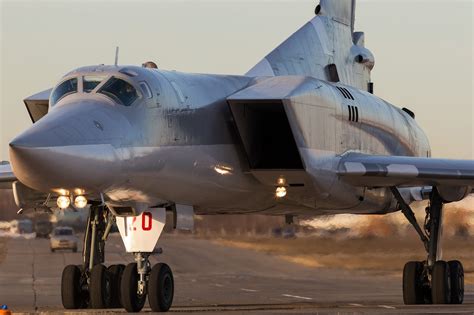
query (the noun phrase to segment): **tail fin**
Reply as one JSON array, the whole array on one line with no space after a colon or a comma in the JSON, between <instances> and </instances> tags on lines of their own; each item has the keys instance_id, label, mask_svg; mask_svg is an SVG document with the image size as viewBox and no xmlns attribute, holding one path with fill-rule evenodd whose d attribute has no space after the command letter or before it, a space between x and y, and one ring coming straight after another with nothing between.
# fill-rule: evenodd
<instances>
[{"instance_id":1,"label":"tail fin","mask_svg":"<svg viewBox=\"0 0 474 315\"><path fill-rule=\"evenodd\" d=\"M296 75L312 76L319 79L346 84L364 90L368 90L370 79L370 73L374 65L374 57L370 51L364 47L364 32L354 32L355 10L356 0L322 0L316 10L317 16L305 25L269 54L248 72L248 76L273 76Z\"/></svg>"}]
</instances>

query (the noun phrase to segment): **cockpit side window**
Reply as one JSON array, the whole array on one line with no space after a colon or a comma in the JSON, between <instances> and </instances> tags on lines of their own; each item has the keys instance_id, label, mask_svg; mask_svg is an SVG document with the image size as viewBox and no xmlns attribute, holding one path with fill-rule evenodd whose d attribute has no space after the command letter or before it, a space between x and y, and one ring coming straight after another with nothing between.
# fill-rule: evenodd
<instances>
[{"instance_id":1,"label":"cockpit side window","mask_svg":"<svg viewBox=\"0 0 474 315\"><path fill-rule=\"evenodd\" d=\"M54 90L51 97L51 103L52 105L56 104L59 100L67 95L74 93L76 93L78 88L78 80L77 78L73 78L68 80L67 80L58 85Z\"/></svg>"},{"instance_id":2,"label":"cockpit side window","mask_svg":"<svg viewBox=\"0 0 474 315\"><path fill-rule=\"evenodd\" d=\"M151 99L153 96L150 88L146 82L143 81L139 83L139 84L144 95L149 99Z\"/></svg>"},{"instance_id":3,"label":"cockpit side window","mask_svg":"<svg viewBox=\"0 0 474 315\"><path fill-rule=\"evenodd\" d=\"M103 94L126 106L130 106L138 97L137 91L132 85L125 81L117 78L112 77L109 81L104 84L98 92Z\"/></svg>"},{"instance_id":4,"label":"cockpit side window","mask_svg":"<svg viewBox=\"0 0 474 315\"><path fill-rule=\"evenodd\" d=\"M105 76L100 76L96 75L96 76L89 75L83 77L83 92L88 93L89 93L97 87L105 78Z\"/></svg>"}]
</instances>

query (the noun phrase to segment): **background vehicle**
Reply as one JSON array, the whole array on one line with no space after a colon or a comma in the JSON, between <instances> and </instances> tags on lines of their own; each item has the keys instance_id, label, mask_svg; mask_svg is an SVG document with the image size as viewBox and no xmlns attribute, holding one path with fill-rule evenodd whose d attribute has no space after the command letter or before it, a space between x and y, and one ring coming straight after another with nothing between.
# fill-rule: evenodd
<instances>
[{"instance_id":1,"label":"background vehicle","mask_svg":"<svg viewBox=\"0 0 474 315\"><path fill-rule=\"evenodd\" d=\"M25 220L15 220L11 221L10 226L10 232L16 234L23 234L32 233L33 231L33 226L32 221L28 219L23 219Z\"/></svg>"},{"instance_id":2,"label":"background vehicle","mask_svg":"<svg viewBox=\"0 0 474 315\"><path fill-rule=\"evenodd\" d=\"M36 237L39 238L48 238L51 232L53 227L51 222L46 220L40 220L35 223L35 227Z\"/></svg>"},{"instance_id":3,"label":"background vehicle","mask_svg":"<svg viewBox=\"0 0 474 315\"><path fill-rule=\"evenodd\" d=\"M56 227L53 231L51 235L50 242L50 248L52 253L59 249L70 249L74 252L77 252L77 247L78 239L72 227Z\"/></svg>"}]
</instances>

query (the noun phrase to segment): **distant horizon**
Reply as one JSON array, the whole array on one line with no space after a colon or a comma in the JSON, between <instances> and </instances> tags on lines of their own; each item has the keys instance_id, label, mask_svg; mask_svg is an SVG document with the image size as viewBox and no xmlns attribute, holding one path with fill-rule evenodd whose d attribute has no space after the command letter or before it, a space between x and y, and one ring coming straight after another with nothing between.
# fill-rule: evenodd
<instances>
[{"instance_id":1,"label":"distant horizon","mask_svg":"<svg viewBox=\"0 0 474 315\"><path fill-rule=\"evenodd\" d=\"M160 69L174 69L187 72L243 74L286 38L313 17L317 1L209 1L114 1L60 1L50 0L10 1L0 0L1 25L0 60L1 77L0 94L0 160L8 160L8 142L32 124L22 101L26 97L54 86L64 74L80 66L114 62L115 47L120 46L120 64L138 64L150 60L157 62ZM417 121L429 137L434 157L474 159L473 24L474 6L472 1L400 1L396 0L378 1L357 1L356 29L366 33L366 47L375 54L376 64L372 74L376 95L399 107L407 107L415 112Z\"/></svg>"}]
</instances>

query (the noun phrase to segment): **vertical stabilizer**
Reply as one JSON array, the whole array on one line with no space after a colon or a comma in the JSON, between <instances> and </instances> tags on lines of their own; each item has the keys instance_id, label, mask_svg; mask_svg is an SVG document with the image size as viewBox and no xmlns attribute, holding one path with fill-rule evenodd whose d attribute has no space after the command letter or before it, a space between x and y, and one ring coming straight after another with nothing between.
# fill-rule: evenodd
<instances>
[{"instance_id":1,"label":"vertical stabilizer","mask_svg":"<svg viewBox=\"0 0 474 315\"><path fill-rule=\"evenodd\" d=\"M316 11L317 15L310 21L270 53L246 74L250 76L273 76L296 75L310 76L327 81L338 82L356 87L363 90L368 90L368 84L370 80L370 73L374 65L374 58L371 52L364 47L365 35L361 32L354 32L356 0L322 0Z\"/></svg>"},{"instance_id":2,"label":"vertical stabilizer","mask_svg":"<svg viewBox=\"0 0 474 315\"><path fill-rule=\"evenodd\" d=\"M355 0L320 0L320 10L318 14L324 15L333 18L334 20L349 26L351 26L351 31L354 32L355 7Z\"/></svg>"}]
</instances>

